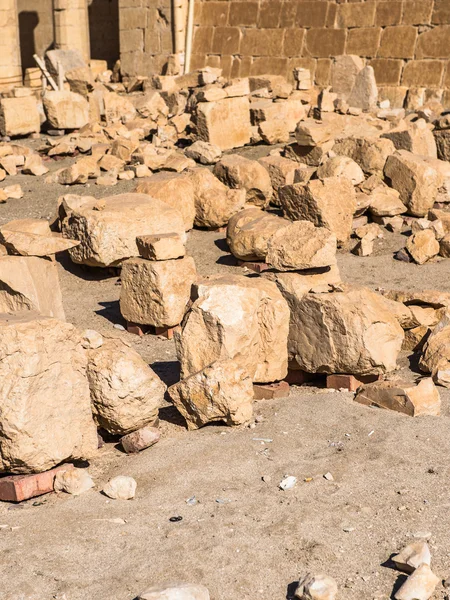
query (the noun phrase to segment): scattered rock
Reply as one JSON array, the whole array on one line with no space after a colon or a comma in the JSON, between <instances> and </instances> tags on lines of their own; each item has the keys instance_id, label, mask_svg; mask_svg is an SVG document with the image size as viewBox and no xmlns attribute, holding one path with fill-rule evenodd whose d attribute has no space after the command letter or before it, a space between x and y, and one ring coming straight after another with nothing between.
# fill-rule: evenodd
<instances>
[{"instance_id":1,"label":"scattered rock","mask_svg":"<svg viewBox=\"0 0 450 600\"><path fill-rule=\"evenodd\" d=\"M125 452L129 454L132 453L137 453L152 446L158 442L160 438L160 431L155 427L146 426L123 436L120 441Z\"/></svg>"},{"instance_id":2,"label":"scattered rock","mask_svg":"<svg viewBox=\"0 0 450 600\"><path fill-rule=\"evenodd\" d=\"M95 484L87 470L75 468L71 469L57 471L54 482L54 489L57 493L63 491L72 495L78 496L92 488Z\"/></svg>"},{"instance_id":3,"label":"scattered rock","mask_svg":"<svg viewBox=\"0 0 450 600\"><path fill-rule=\"evenodd\" d=\"M389 381L380 381L365 385L360 388L355 397L355 401L368 406L376 406L403 413L412 416L431 415L436 416L440 414L441 401L439 393L430 377L422 380L417 384L404 382L395 380Z\"/></svg>"},{"instance_id":4,"label":"scattered rock","mask_svg":"<svg viewBox=\"0 0 450 600\"><path fill-rule=\"evenodd\" d=\"M295 598L302 600L335 600L338 591L337 584L334 579L326 575L315 575L307 574L304 578L299 581L299 584L295 592Z\"/></svg>"},{"instance_id":5,"label":"scattered rock","mask_svg":"<svg viewBox=\"0 0 450 600\"><path fill-rule=\"evenodd\" d=\"M422 564L412 573L395 594L394 598L397 600L427 600L432 596L439 581L439 578L435 575L427 564Z\"/></svg>"},{"instance_id":6,"label":"scattered rock","mask_svg":"<svg viewBox=\"0 0 450 600\"><path fill-rule=\"evenodd\" d=\"M129 500L134 498L135 496L137 484L135 480L131 477L125 476L117 476L109 480L109 481L104 487L102 491L107 496L112 499Z\"/></svg>"},{"instance_id":7,"label":"scattered rock","mask_svg":"<svg viewBox=\"0 0 450 600\"><path fill-rule=\"evenodd\" d=\"M417 541L409 544L398 554L392 557L392 560L397 568L408 573L412 573L423 564L430 566L431 562L431 553L428 544L424 541Z\"/></svg>"}]
</instances>

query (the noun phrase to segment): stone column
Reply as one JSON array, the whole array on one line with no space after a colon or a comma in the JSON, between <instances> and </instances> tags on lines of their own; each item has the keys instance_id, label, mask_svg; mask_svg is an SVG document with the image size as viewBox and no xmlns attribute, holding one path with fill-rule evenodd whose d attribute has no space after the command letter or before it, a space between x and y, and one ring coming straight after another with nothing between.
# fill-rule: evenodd
<instances>
[{"instance_id":1,"label":"stone column","mask_svg":"<svg viewBox=\"0 0 450 600\"><path fill-rule=\"evenodd\" d=\"M22 85L22 75L18 15L17 0L0 0L0 88L16 85Z\"/></svg>"},{"instance_id":2,"label":"stone column","mask_svg":"<svg viewBox=\"0 0 450 600\"><path fill-rule=\"evenodd\" d=\"M90 50L89 27L87 0L54 0L55 47L58 49L75 49L80 51L85 61L89 63L90 57Z\"/></svg>"}]
</instances>

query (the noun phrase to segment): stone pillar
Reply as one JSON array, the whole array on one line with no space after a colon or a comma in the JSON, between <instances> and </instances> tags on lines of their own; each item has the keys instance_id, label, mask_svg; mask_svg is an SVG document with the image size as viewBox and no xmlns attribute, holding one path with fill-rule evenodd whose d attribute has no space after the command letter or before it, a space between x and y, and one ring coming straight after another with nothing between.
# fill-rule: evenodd
<instances>
[{"instance_id":1,"label":"stone pillar","mask_svg":"<svg viewBox=\"0 0 450 600\"><path fill-rule=\"evenodd\" d=\"M75 49L80 51L82 56L87 63L90 59L90 50L89 27L87 0L54 0L55 47L58 49Z\"/></svg>"},{"instance_id":2,"label":"stone pillar","mask_svg":"<svg viewBox=\"0 0 450 600\"><path fill-rule=\"evenodd\" d=\"M19 34L19 24L18 17L17 0L0 0L0 88L16 85L22 85L22 73Z\"/></svg>"}]
</instances>

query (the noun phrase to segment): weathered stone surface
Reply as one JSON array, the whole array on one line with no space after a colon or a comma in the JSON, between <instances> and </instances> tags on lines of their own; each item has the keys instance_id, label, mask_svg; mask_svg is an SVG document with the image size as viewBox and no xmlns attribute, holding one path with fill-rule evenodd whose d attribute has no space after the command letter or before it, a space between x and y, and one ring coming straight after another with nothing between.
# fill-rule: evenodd
<instances>
[{"instance_id":1,"label":"weathered stone surface","mask_svg":"<svg viewBox=\"0 0 450 600\"><path fill-rule=\"evenodd\" d=\"M195 281L197 275L194 261L191 256L178 260L149 261L141 258L133 258L123 263L121 278L120 310L126 320L135 323L151 325L158 327L172 327L179 324L183 319L190 297L192 285Z\"/></svg>"},{"instance_id":2,"label":"weathered stone surface","mask_svg":"<svg viewBox=\"0 0 450 600\"><path fill-rule=\"evenodd\" d=\"M129 454L139 452L150 447L158 442L160 438L160 432L156 427L146 426L123 436L120 441L125 452Z\"/></svg>"},{"instance_id":3,"label":"weathered stone surface","mask_svg":"<svg viewBox=\"0 0 450 600\"><path fill-rule=\"evenodd\" d=\"M338 267L335 265L329 268L301 271L303 272L264 272L263 277L276 283L283 296L287 300L289 307L294 306L295 301L300 299L308 293L313 292L321 293L334 291L332 290L341 284L341 279Z\"/></svg>"},{"instance_id":4,"label":"weathered stone surface","mask_svg":"<svg viewBox=\"0 0 450 600\"><path fill-rule=\"evenodd\" d=\"M167 234L144 236L137 237L136 241L138 248L141 257L149 260L166 261L164 260L176 259L184 257L186 251L184 242L178 234L167 233Z\"/></svg>"},{"instance_id":5,"label":"weathered stone surface","mask_svg":"<svg viewBox=\"0 0 450 600\"><path fill-rule=\"evenodd\" d=\"M4 136L10 136L10 137L26 135L33 133L38 133L40 130L40 118L36 98L33 96L21 98L2 98L0 102L0 134Z\"/></svg>"},{"instance_id":6,"label":"weathered stone surface","mask_svg":"<svg viewBox=\"0 0 450 600\"><path fill-rule=\"evenodd\" d=\"M283 379L287 372L287 339L289 323L289 308L274 283L258 278L230 275L216 278L198 285L197 293L198 297L184 321L181 335L176 340L177 354L181 364L182 377L186 377L201 370L215 361L230 358L246 369L253 381L264 383Z\"/></svg>"},{"instance_id":7,"label":"weathered stone surface","mask_svg":"<svg viewBox=\"0 0 450 600\"><path fill-rule=\"evenodd\" d=\"M393 130L382 135L382 138L386 138L391 140L397 150L403 149L415 154L437 159L437 148L433 133L424 119L419 119L415 122L410 122L399 129Z\"/></svg>"},{"instance_id":8,"label":"weathered stone surface","mask_svg":"<svg viewBox=\"0 0 450 600\"><path fill-rule=\"evenodd\" d=\"M316 227L309 221L297 221L275 232L269 240L266 261L269 265L279 271L304 270L331 266L336 264L336 251L337 247L336 236L326 228Z\"/></svg>"},{"instance_id":9,"label":"weathered stone surface","mask_svg":"<svg viewBox=\"0 0 450 600\"><path fill-rule=\"evenodd\" d=\"M242 260L264 260L267 254L268 243L273 234L280 229L285 227L289 222L285 219L263 211L255 207L242 210L234 215L229 221L227 229L227 243L233 255Z\"/></svg>"},{"instance_id":10,"label":"weathered stone surface","mask_svg":"<svg viewBox=\"0 0 450 600\"><path fill-rule=\"evenodd\" d=\"M244 190L231 190L221 182L206 168L198 168L190 171L188 175L194 188L194 198L196 211L195 224L198 227L214 228L221 227L227 224L231 217L244 207L246 194Z\"/></svg>"},{"instance_id":11,"label":"weathered stone surface","mask_svg":"<svg viewBox=\"0 0 450 600\"><path fill-rule=\"evenodd\" d=\"M182 174L172 173L157 173L151 177L140 182L135 189L135 193L147 194L152 197L164 202L181 213L187 231L193 228L196 211L193 185L189 178Z\"/></svg>"},{"instance_id":12,"label":"weathered stone surface","mask_svg":"<svg viewBox=\"0 0 450 600\"><path fill-rule=\"evenodd\" d=\"M271 145L288 142L290 137L290 131L288 122L280 118L278 119L272 119L264 121L258 124L258 133L263 141L267 144Z\"/></svg>"},{"instance_id":13,"label":"weathered stone surface","mask_svg":"<svg viewBox=\"0 0 450 600\"><path fill-rule=\"evenodd\" d=\"M399 192L401 201L407 206L409 214L420 217L424 217L433 206L441 183L441 177L437 171L424 159L405 150L401 150L388 157L384 170L385 176L389 178L393 188Z\"/></svg>"},{"instance_id":14,"label":"weathered stone surface","mask_svg":"<svg viewBox=\"0 0 450 600\"><path fill-rule=\"evenodd\" d=\"M53 317L64 321L65 318L56 263L37 257L3 256L0 259L0 313L12 313L22 311L36 311L44 316Z\"/></svg>"},{"instance_id":15,"label":"weathered stone surface","mask_svg":"<svg viewBox=\"0 0 450 600\"><path fill-rule=\"evenodd\" d=\"M365 385L360 388L355 397L355 401L368 406L375 406L399 412L413 417L423 415L439 415L441 404L440 395L431 378L423 379L417 384L399 381L381 381Z\"/></svg>"},{"instance_id":16,"label":"weathered stone surface","mask_svg":"<svg viewBox=\"0 0 450 600\"><path fill-rule=\"evenodd\" d=\"M196 429L211 422L220 421L225 421L227 425L239 425L247 423L251 420L253 413L253 399L254 395L252 380L247 371L239 365L236 360L217 360L202 370L192 375L169 388L169 394L174 404L186 420L188 429Z\"/></svg>"},{"instance_id":17,"label":"weathered stone surface","mask_svg":"<svg viewBox=\"0 0 450 600\"><path fill-rule=\"evenodd\" d=\"M354 160L362 169L366 174L370 175L375 174L382 175L388 157L395 152L395 148L391 140L373 137L349 137L337 140L332 149L335 154L348 156Z\"/></svg>"},{"instance_id":18,"label":"weathered stone surface","mask_svg":"<svg viewBox=\"0 0 450 600\"><path fill-rule=\"evenodd\" d=\"M135 496L137 485L136 481L132 477L124 476L116 476L109 481L104 487L102 491L107 496L112 499L129 500L134 498Z\"/></svg>"},{"instance_id":19,"label":"weathered stone surface","mask_svg":"<svg viewBox=\"0 0 450 600\"><path fill-rule=\"evenodd\" d=\"M221 149L217 146L204 141L198 140L188 147L185 151L186 156L202 164L207 165L211 165L216 163L221 158L222 154Z\"/></svg>"},{"instance_id":20,"label":"weathered stone surface","mask_svg":"<svg viewBox=\"0 0 450 600\"><path fill-rule=\"evenodd\" d=\"M43 163L42 158L37 154L32 154L28 156L27 155L25 163L22 169L22 174L30 174L36 176L41 176L47 173L49 170Z\"/></svg>"},{"instance_id":21,"label":"weathered stone surface","mask_svg":"<svg viewBox=\"0 0 450 600\"><path fill-rule=\"evenodd\" d=\"M104 198L100 200L90 197L63 196L60 205L61 226L64 237L79 240L81 244L69 251L73 262L94 266L104 267L119 264L127 258L140 255L135 241L138 236L168 233L177 233L184 241L185 237L185 226L180 212L172 208L166 203L145 194L129 193Z\"/></svg>"},{"instance_id":22,"label":"weathered stone surface","mask_svg":"<svg viewBox=\"0 0 450 600\"><path fill-rule=\"evenodd\" d=\"M373 190L370 195L370 202L369 209L372 214L379 217L394 216L402 214L406 212L407 208L400 199L400 195L398 191L381 184Z\"/></svg>"},{"instance_id":23,"label":"weathered stone surface","mask_svg":"<svg viewBox=\"0 0 450 600\"><path fill-rule=\"evenodd\" d=\"M419 264L423 264L438 254L440 250L440 244L436 239L433 230L429 229L419 231L408 238L406 246L409 253L415 262Z\"/></svg>"},{"instance_id":24,"label":"weathered stone surface","mask_svg":"<svg viewBox=\"0 0 450 600\"><path fill-rule=\"evenodd\" d=\"M60 470L56 473L54 483L54 490L57 492L65 492L77 496L85 492L95 486L94 482L86 469L75 468L71 468L66 470Z\"/></svg>"},{"instance_id":25,"label":"weathered stone surface","mask_svg":"<svg viewBox=\"0 0 450 600\"><path fill-rule=\"evenodd\" d=\"M57 129L77 129L82 127L88 123L89 119L89 105L86 99L79 94L68 91L49 91L44 95L43 100L44 107L48 121L51 127Z\"/></svg>"},{"instance_id":26,"label":"weathered stone surface","mask_svg":"<svg viewBox=\"0 0 450 600\"><path fill-rule=\"evenodd\" d=\"M179 583L175 584L170 584L153 586L139 595L138 600L210 600L210 596L207 588L201 585L184 583Z\"/></svg>"},{"instance_id":27,"label":"weathered stone surface","mask_svg":"<svg viewBox=\"0 0 450 600\"><path fill-rule=\"evenodd\" d=\"M416 569L408 578L394 595L395 600L427 600L432 596L439 581L439 578L433 573L428 565L424 564Z\"/></svg>"},{"instance_id":28,"label":"weathered stone surface","mask_svg":"<svg viewBox=\"0 0 450 600\"><path fill-rule=\"evenodd\" d=\"M317 226L329 228L336 235L338 243L344 243L349 239L352 229L353 214L356 208L356 197L354 188L350 180L345 178L331 177L323 180L312 180L305 184L295 184L282 187L279 191L280 202L286 216L294 220L309 220Z\"/></svg>"},{"instance_id":29,"label":"weathered stone surface","mask_svg":"<svg viewBox=\"0 0 450 600\"><path fill-rule=\"evenodd\" d=\"M400 553L392 557L392 560L397 568L408 573L412 573L416 569L422 564L431 565L431 553L428 544L422 540L420 541L412 542L400 551Z\"/></svg>"},{"instance_id":30,"label":"weathered stone surface","mask_svg":"<svg viewBox=\"0 0 450 600\"><path fill-rule=\"evenodd\" d=\"M432 375L434 382L445 387L450 387L450 314L447 312L436 326L425 343L419 364L421 370Z\"/></svg>"},{"instance_id":31,"label":"weathered stone surface","mask_svg":"<svg viewBox=\"0 0 450 600\"><path fill-rule=\"evenodd\" d=\"M68 459L87 459L93 456L97 449L97 432L92 417L88 384L86 376L86 353L81 344L81 335L73 325L54 319L39 316L35 313L18 313L14 315L3 315L0 319L0 407L0 471L15 473L28 473L45 471Z\"/></svg>"},{"instance_id":32,"label":"weathered stone surface","mask_svg":"<svg viewBox=\"0 0 450 600\"><path fill-rule=\"evenodd\" d=\"M335 580L329 576L320 574L316 575L307 574L306 576L301 579L295 592L295 598L302 600L335 600L338 590L337 584Z\"/></svg>"},{"instance_id":33,"label":"weathered stone surface","mask_svg":"<svg viewBox=\"0 0 450 600\"><path fill-rule=\"evenodd\" d=\"M77 246L79 242L74 240L65 239L51 233L47 220L35 220L41 221L47 230L43 233L38 233L39 227L33 228L31 224L32 219L11 221L0 227L0 241L8 250L11 254L15 254L23 256L34 256L43 257L53 255Z\"/></svg>"},{"instance_id":34,"label":"weathered stone surface","mask_svg":"<svg viewBox=\"0 0 450 600\"><path fill-rule=\"evenodd\" d=\"M268 205L273 193L270 177L265 168L257 161L248 159L238 155L229 155L222 158L216 165L214 169L214 174L218 179L231 188L238 189L244 189L246 192L246 202L264 208Z\"/></svg>"},{"instance_id":35,"label":"weathered stone surface","mask_svg":"<svg viewBox=\"0 0 450 600\"><path fill-rule=\"evenodd\" d=\"M433 133L435 140L437 148L437 155L440 160L449 161L450 159L450 130L434 130Z\"/></svg>"},{"instance_id":36,"label":"weathered stone surface","mask_svg":"<svg viewBox=\"0 0 450 600\"><path fill-rule=\"evenodd\" d=\"M227 150L243 146L249 143L251 138L250 110L248 97L239 97L220 100L216 102L203 102L198 104L196 117L197 133L199 139L208 142L217 146L222 150Z\"/></svg>"},{"instance_id":37,"label":"weathered stone surface","mask_svg":"<svg viewBox=\"0 0 450 600\"><path fill-rule=\"evenodd\" d=\"M278 191L280 187L294 183L295 172L300 165L296 162L280 156L271 156L269 155L258 160L268 172L270 177L273 190L273 194L272 203L279 204L278 195Z\"/></svg>"},{"instance_id":38,"label":"weathered stone surface","mask_svg":"<svg viewBox=\"0 0 450 600\"><path fill-rule=\"evenodd\" d=\"M376 106L378 98L378 89L376 83L374 71L373 67L369 66L365 66L356 76L354 85L350 94L347 100L348 106L359 108L365 111L369 111Z\"/></svg>"},{"instance_id":39,"label":"weathered stone surface","mask_svg":"<svg viewBox=\"0 0 450 600\"><path fill-rule=\"evenodd\" d=\"M346 99L351 93L354 87L357 75L364 67L364 60L358 56L350 55L342 55L334 58L331 67L331 73L332 91L338 94L339 97Z\"/></svg>"},{"instance_id":40,"label":"weathered stone surface","mask_svg":"<svg viewBox=\"0 0 450 600\"><path fill-rule=\"evenodd\" d=\"M345 177L351 181L355 185L362 183L365 179L364 173L359 165L352 159L346 156L336 156L325 161L317 170L317 177L322 180L329 177Z\"/></svg>"},{"instance_id":41,"label":"weathered stone surface","mask_svg":"<svg viewBox=\"0 0 450 600\"><path fill-rule=\"evenodd\" d=\"M119 339L111 339L106 341L98 349L90 350L87 370L94 417L99 426L111 433L123 435L129 433L154 422L158 415L158 409L162 402L166 388L164 384L138 353Z\"/></svg>"},{"instance_id":42,"label":"weathered stone surface","mask_svg":"<svg viewBox=\"0 0 450 600\"><path fill-rule=\"evenodd\" d=\"M286 296L291 310L291 320L288 346L290 359L295 359L302 370L312 373L350 373L358 375L377 374L391 371L396 368L396 360L402 345L404 334L396 319L386 307L382 298L367 289L361 288L343 292L308 294L297 298L294 294Z\"/></svg>"}]
</instances>

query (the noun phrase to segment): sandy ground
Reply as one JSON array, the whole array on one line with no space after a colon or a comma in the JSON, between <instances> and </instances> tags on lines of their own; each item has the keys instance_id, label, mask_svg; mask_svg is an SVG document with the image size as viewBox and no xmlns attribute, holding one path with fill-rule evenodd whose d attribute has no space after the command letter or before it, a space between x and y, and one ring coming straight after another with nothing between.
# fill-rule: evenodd
<instances>
[{"instance_id":1,"label":"sandy ground","mask_svg":"<svg viewBox=\"0 0 450 600\"><path fill-rule=\"evenodd\" d=\"M363 407L353 402L351 394L310 387L291 387L290 398L257 402L255 412L261 418L254 428L211 426L189 434L171 405L161 409L162 440L154 447L136 456L125 456L114 443L107 443L89 467L97 488L81 496L49 495L18 505L0 503L1 600L132 600L149 585L165 581L184 580L207 585L213 600L280 600L292 597L293 583L305 572L325 572L337 578L341 599L388 599L403 577L389 567L388 557L417 536L430 537L435 572L444 579L450 575L450 531L446 526L450 497L448 488L450 440L449 392L442 390L443 416L412 419L395 413ZM80 327L124 335L169 385L178 379L173 342L152 336L139 338L113 328L113 324L123 324L118 307L120 284L117 277L74 265L64 256L58 264L67 320ZM392 253L404 245L404 237L386 233L372 257L360 258L343 252L339 260L343 280L378 288L450 290L449 260L419 266L393 261ZM0 224L21 217L53 217L58 196L66 192L102 196L133 190L133 181L113 187L44 185L43 179L19 175L6 183L22 183L25 198L0 205ZM241 272L225 249L224 233L192 231L187 245L200 273ZM133 476L138 484L136 499L126 502L109 500L98 492L109 477L120 474ZM295 475L299 480L294 490L283 492L277 486L285 475ZM406 355L401 357L402 374L410 379L416 375L409 367L415 361ZM440 585L434 597L447 597ZM64 165L68 161L49 163L52 169ZM176 515L183 518L176 523L168 520ZM322 477L331 472L333 482ZM197 504L185 503L194 496Z\"/></svg>"}]
</instances>

